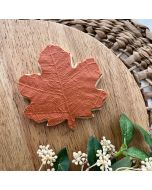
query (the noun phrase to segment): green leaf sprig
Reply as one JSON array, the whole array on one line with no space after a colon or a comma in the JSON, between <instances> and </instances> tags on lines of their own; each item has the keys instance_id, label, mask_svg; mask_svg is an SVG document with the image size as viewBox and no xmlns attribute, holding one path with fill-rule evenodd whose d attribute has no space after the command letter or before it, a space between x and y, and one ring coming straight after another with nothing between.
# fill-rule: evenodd
<instances>
[{"instance_id":1,"label":"green leaf sprig","mask_svg":"<svg viewBox=\"0 0 152 190\"><path fill-rule=\"evenodd\" d=\"M152 149L152 138L149 132L145 130L140 126L136 124L128 118L125 114L121 114L119 121L120 125L122 144L117 152L115 150L115 146L111 144L111 140L107 140L104 136L101 142L96 138L92 136L88 139L87 148L87 152L83 153L80 151L72 153L75 155L74 160L71 162L77 165L81 165L81 171L86 170L86 171L91 170L97 171L101 170L105 171L106 170L120 171L123 169L138 170L142 169L135 166L139 163L143 163L148 162L152 165L152 152L146 152L136 147L130 146L130 144L134 138L135 130L139 130L148 146ZM44 165L49 165L52 167L51 171L68 171L70 167L70 162L66 148L61 149L56 155L54 151L48 147L50 145L44 146L40 145L37 153L41 159L42 163L39 170L41 170ZM105 150L106 145L103 143L108 143L107 147L112 149ZM101 165L105 163L110 165ZM111 153L107 151L112 151ZM152 170L152 167L149 169Z\"/></svg>"},{"instance_id":2,"label":"green leaf sprig","mask_svg":"<svg viewBox=\"0 0 152 190\"><path fill-rule=\"evenodd\" d=\"M116 152L115 157L116 158L120 156L125 156L123 159L119 160L112 165L112 167L115 171L118 167L130 167L131 163L131 162L133 159L144 160L147 158L149 158L150 152L149 154L135 147L129 147L129 145L134 137L135 129L138 129L143 136L144 139L147 144L151 149L152 147L152 139L150 134L141 127L138 125L132 122L125 114L121 114L119 122L120 124L122 140L122 144L119 150L119 151Z\"/></svg>"}]
</instances>

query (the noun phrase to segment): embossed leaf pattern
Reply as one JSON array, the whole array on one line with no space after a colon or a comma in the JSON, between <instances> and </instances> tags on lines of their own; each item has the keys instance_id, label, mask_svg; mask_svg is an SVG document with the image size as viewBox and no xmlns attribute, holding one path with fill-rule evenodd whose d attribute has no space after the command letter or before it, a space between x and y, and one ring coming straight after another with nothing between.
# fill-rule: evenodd
<instances>
[{"instance_id":1,"label":"embossed leaf pattern","mask_svg":"<svg viewBox=\"0 0 152 190\"><path fill-rule=\"evenodd\" d=\"M64 50L57 46L50 45L45 48L44 51L40 54L39 63L41 67L41 75L35 74L22 76L19 81L19 89L22 95L27 98L31 100L30 104L27 107L24 112L27 117L37 122L47 121L49 126L53 126L58 124L66 120L68 121L68 126L73 129L76 125L75 118L80 117L88 117L92 116L91 110L100 108L107 96L106 92L102 90L96 89L95 85L97 81L101 75L98 67L93 58L87 59L83 62L79 63L75 68L72 67L70 54L64 51Z\"/></svg>"}]
</instances>

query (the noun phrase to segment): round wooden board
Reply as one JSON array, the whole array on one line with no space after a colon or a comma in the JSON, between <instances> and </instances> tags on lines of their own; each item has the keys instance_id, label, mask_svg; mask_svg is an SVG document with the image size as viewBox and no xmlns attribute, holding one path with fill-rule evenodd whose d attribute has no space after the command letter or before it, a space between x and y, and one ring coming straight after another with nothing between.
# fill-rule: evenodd
<instances>
[{"instance_id":1,"label":"round wooden board","mask_svg":"<svg viewBox=\"0 0 152 190\"><path fill-rule=\"evenodd\" d=\"M99 42L93 38L79 31L66 26L46 21L26 20L0 20L0 170L38 170L40 163L36 153L39 145L42 144L50 144L53 149L57 152L63 147L67 147L70 158L72 158L72 152L75 151L81 150L85 152L88 138L94 134L99 140L104 135L114 143L117 148L120 146L121 140L119 124L119 117L122 112L126 113L131 119L142 126L147 130L148 122L148 116L146 110L145 104L139 89L134 79L124 65L112 52ZM68 128L66 122L53 127L46 126L46 123L38 124L30 120L23 115L24 109L28 103L19 93L17 85L19 78L24 74L40 73L40 69L38 63L38 59L41 51L49 44L53 44L58 45L68 52L72 54L74 63L80 62L87 58L93 57L99 66L103 74L103 76L98 85L98 87L103 89L110 95L100 111L95 111L95 117L90 119L77 119L77 128L73 131ZM137 133L133 144L138 147L146 148L146 147L141 136ZM71 170L77 170L77 167L71 166Z\"/></svg>"}]
</instances>

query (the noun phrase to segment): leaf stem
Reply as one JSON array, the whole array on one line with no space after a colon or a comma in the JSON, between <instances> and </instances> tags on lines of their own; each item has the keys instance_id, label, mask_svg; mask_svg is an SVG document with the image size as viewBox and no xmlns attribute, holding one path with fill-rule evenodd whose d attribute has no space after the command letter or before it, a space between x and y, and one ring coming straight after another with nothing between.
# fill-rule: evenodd
<instances>
[{"instance_id":1,"label":"leaf stem","mask_svg":"<svg viewBox=\"0 0 152 190\"><path fill-rule=\"evenodd\" d=\"M97 165L97 161L96 163L86 169L86 171L88 171L92 168Z\"/></svg>"},{"instance_id":2,"label":"leaf stem","mask_svg":"<svg viewBox=\"0 0 152 190\"><path fill-rule=\"evenodd\" d=\"M126 144L122 144L118 152L115 153L114 157L117 157L123 154L123 151L127 150L127 145Z\"/></svg>"},{"instance_id":3,"label":"leaf stem","mask_svg":"<svg viewBox=\"0 0 152 190\"><path fill-rule=\"evenodd\" d=\"M117 157L121 155L122 153L122 151L120 149L119 151L115 153L114 157Z\"/></svg>"}]
</instances>

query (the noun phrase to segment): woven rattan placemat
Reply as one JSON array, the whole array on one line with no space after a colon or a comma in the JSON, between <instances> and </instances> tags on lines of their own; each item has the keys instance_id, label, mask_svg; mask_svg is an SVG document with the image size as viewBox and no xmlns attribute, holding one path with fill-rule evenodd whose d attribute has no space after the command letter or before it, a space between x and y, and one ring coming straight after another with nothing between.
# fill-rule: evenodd
<instances>
[{"instance_id":1,"label":"woven rattan placemat","mask_svg":"<svg viewBox=\"0 0 152 190\"><path fill-rule=\"evenodd\" d=\"M66 20L60 19L62 20L56 19L58 20L50 20L52 21L70 26L82 31L90 35L98 40L104 44L116 54L116 56L120 58L129 70L133 75L143 95L149 116L150 127L152 130L152 64L152 32L150 32L149 28L145 26L135 22L134 20L124 19L126 20L118 19L112 19L114 20L108 19L105 20L101 19L96 20L94 19L84 20L72 19Z\"/></svg>"}]
</instances>

